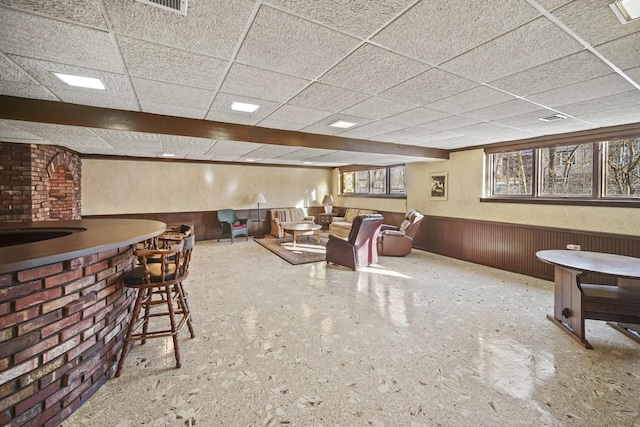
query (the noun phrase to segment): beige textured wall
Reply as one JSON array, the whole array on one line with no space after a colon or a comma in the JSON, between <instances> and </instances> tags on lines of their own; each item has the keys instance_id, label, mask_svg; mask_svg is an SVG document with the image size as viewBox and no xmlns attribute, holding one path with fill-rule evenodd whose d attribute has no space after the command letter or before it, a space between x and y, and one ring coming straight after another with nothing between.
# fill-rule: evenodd
<instances>
[{"instance_id":1,"label":"beige textured wall","mask_svg":"<svg viewBox=\"0 0 640 427\"><path fill-rule=\"evenodd\" d=\"M450 159L442 162L407 164L408 206L414 207L429 215L452 217L552 227L589 231L614 233L629 235L640 235L640 208L625 208L541 205L496 203L482 203L478 200L483 195L484 159L483 150L470 150L450 154ZM428 186L430 172L448 172L449 184L448 201L436 201L428 199Z\"/></svg>"},{"instance_id":2,"label":"beige textured wall","mask_svg":"<svg viewBox=\"0 0 640 427\"><path fill-rule=\"evenodd\" d=\"M175 212L217 210L223 208L245 209L257 207L250 202L256 192L262 192L268 202L260 208L295 206L320 206L322 199L331 186L333 171L328 169L267 167L243 165L223 165L173 162L83 159L82 164L82 215L138 213Z\"/></svg>"}]
</instances>

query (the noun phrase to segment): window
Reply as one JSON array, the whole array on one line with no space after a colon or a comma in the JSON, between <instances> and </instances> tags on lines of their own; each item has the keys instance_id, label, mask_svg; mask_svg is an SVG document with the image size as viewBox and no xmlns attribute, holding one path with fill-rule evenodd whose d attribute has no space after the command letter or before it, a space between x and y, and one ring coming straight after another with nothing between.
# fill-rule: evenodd
<instances>
[{"instance_id":1,"label":"window","mask_svg":"<svg viewBox=\"0 0 640 427\"><path fill-rule=\"evenodd\" d=\"M406 188L405 165L400 166L382 167L377 168L352 171L340 171L341 195L364 195L387 196L397 196L402 197L406 195Z\"/></svg>"},{"instance_id":2,"label":"window","mask_svg":"<svg viewBox=\"0 0 640 427\"><path fill-rule=\"evenodd\" d=\"M544 148L540 150L541 154L542 186L540 194L546 196L591 196L593 188L593 165L592 160L593 148L593 144L579 144Z\"/></svg>"},{"instance_id":3,"label":"window","mask_svg":"<svg viewBox=\"0 0 640 427\"><path fill-rule=\"evenodd\" d=\"M613 197L640 197L640 138L635 139L627 139L608 142L606 148L606 152L605 189L606 196Z\"/></svg>"},{"instance_id":4,"label":"window","mask_svg":"<svg viewBox=\"0 0 640 427\"><path fill-rule=\"evenodd\" d=\"M502 152L488 152L488 188L491 199L518 200L536 199L540 202L566 200L606 201L640 199L640 137L633 137L582 143L555 145L536 148L513 149Z\"/></svg>"},{"instance_id":5,"label":"window","mask_svg":"<svg viewBox=\"0 0 640 427\"><path fill-rule=\"evenodd\" d=\"M499 153L495 154L493 160L493 177L492 194L501 195L532 195L533 154L533 150L521 150L513 152Z\"/></svg>"}]
</instances>

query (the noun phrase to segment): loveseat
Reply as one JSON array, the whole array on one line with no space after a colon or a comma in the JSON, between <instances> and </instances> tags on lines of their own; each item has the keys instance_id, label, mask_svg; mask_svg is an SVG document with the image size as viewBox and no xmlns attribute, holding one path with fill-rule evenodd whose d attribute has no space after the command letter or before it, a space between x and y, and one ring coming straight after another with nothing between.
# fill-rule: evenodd
<instances>
[{"instance_id":1,"label":"loveseat","mask_svg":"<svg viewBox=\"0 0 640 427\"><path fill-rule=\"evenodd\" d=\"M378 212L371 210L361 209L347 208L343 217L334 217L329 227L329 233L343 238L348 238L352 225L353 220L359 215L368 214L375 214Z\"/></svg>"},{"instance_id":2,"label":"loveseat","mask_svg":"<svg viewBox=\"0 0 640 427\"><path fill-rule=\"evenodd\" d=\"M283 236L283 231L280 224L285 222L294 223L314 223L316 217L312 216L308 216L303 208L283 208L279 209L270 209L271 227L270 234L281 239Z\"/></svg>"}]
</instances>

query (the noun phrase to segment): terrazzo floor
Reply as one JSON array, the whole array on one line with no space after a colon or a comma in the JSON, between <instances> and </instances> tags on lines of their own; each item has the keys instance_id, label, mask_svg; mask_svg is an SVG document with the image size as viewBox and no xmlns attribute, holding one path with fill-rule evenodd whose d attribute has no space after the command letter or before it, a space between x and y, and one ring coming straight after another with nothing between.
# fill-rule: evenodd
<instances>
[{"instance_id":1,"label":"terrazzo floor","mask_svg":"<svg viewBox=\"0 0 640 427\"><path fill-rule=\"evenodd\" d=\"M553 308L553 284L416 250L405 258L380 257L379 265L356 272L321 262L293 267L252 240L198 242L194 250L190 278L186 283L198 337L189 340L186 328L181 336L183 367L175 370L171 340L157 339L133 348L120 378L112 378L62 425L66 427L91 426L486 426L640 426L640 346L601 322L587 321L587 337L595 350L585 350L545 317Z\"/></svg>"}]
</instances>

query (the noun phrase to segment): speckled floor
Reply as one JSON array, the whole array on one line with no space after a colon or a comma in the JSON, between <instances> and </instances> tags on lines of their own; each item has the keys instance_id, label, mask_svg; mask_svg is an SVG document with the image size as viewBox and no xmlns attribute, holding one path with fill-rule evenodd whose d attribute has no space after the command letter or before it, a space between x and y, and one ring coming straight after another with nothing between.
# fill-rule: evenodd
<instances>
[{"instance_id":1,"label":"speckled floor","mask_svg":"<svg viewBox=\"0 0 640 427\"><path fill-rule=\"evenodd\" d=\"M238 240L232 245L227 242L204 241L196 243L191 277L186 283L194 316L197 337L189 340L186 328L181 337L183 368L175 370L171 340L157 339L132 349L121 377L110 380L62 426L371 426L640 426L640 346L601 322L587 321L587 337L595 349L585 350L544 317L553 310L552 283L417 251L404 258L382 257L378 266L356 272L323 263L292 266L253 241Z\"/></svg>"}]
</instances>

